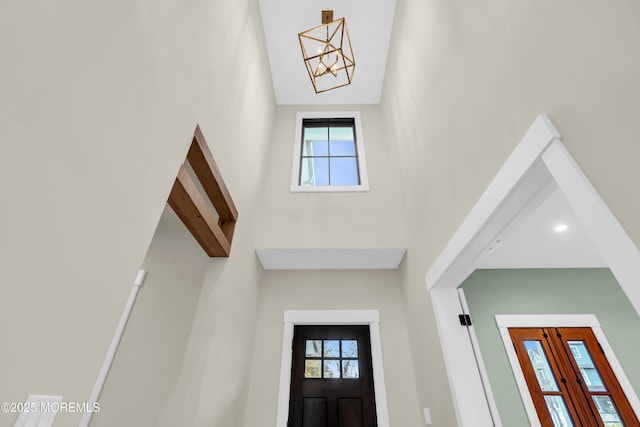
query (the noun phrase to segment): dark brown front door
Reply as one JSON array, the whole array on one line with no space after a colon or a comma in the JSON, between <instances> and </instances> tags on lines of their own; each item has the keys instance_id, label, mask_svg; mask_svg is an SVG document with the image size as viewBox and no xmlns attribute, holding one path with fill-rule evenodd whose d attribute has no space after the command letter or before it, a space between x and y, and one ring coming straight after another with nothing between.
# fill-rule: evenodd
<instances>
[{"instance_id":1,"label":"dark brown front door","mask_svg":"<svg viewBox=\"0 0 640 427\"><path fill-rule=\"evenodd\" d=\"M377 427L370 345L369 327L357 325L347 326L315 326L296 326L294 330L292 375L289 416L289 427Z\"/></svg>"}]
</instances>

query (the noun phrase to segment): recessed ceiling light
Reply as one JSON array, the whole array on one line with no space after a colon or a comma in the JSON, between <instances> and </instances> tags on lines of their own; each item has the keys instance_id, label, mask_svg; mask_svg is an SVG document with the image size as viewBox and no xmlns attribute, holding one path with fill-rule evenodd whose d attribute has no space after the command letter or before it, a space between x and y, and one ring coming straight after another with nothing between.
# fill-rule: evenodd
<instances>
[{"instance_id":1,"label":"recessed ceiling light","mask_svg":"<svg viewBox=\"0 0 640 427\"><path fill-rule=\"evenodd\" d=\"M558 224L554 229L555 232L563 232L567 230L568 229L568 225L564 224Z\"/></svg>"}]
</instances>

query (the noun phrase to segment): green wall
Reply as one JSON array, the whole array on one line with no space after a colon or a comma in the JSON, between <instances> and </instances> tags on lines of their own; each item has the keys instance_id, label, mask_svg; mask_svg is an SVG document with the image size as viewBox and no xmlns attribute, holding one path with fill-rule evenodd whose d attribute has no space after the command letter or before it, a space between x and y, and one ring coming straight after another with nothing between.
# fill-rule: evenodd
<instances>
[{"instance_id":1,"label":"green wall","mask_svg":"<svg viewBox=\"0 0 640 427\"><path fill-rule=\"evenodd\" d=\"M640 391L640 366L637 362L640 349L640 318L608 268L591 269L540 269L476 270L461 286L464 290L482 353L503 426L529 425L494 317L497 314L592 314L596 315L608 340L634 389Z\"/></svg>"}]
</instances>

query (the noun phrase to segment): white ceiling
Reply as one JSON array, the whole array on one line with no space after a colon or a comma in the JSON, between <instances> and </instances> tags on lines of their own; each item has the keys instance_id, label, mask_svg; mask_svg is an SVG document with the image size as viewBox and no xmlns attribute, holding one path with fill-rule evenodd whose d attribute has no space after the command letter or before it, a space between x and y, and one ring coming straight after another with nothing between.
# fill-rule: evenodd
<instances>
[{"instance_id":1,"label":"white ceiling","mask_svg":"<svg viewBox=\"0 0 640 427\"><path fill-rule=\"evenodd\" d=\"M259 0L260 9L276 99L278 105L354 104L378 104L380 100L395 9L395 0L266 0ZM334 10L334 19L345 18L352 44L354 57L356 65L352 84L316 95L305 67L297 34L321 24L321 10Z\"/></svg>"},{"instance_id":2,"label":"white ceiling","mask_svg":"<svg viewBox=\"0 0 640 427\"><path fill-rule=\"evenodd\" d=\"M498 242L488 248L485 256L478 267L483 268L580 268L607 267L606 263L589 237L560 190L555 188L553 192L536 208L528 216L519 219L519 223L512 232L505 236L501 236ZM555 225L566 224L568 229L560 233L554 231Z\"/></svg>"},{"instance_id":3,"label":"white ceiling","mask_svg":"<svg viewBox=\"0 0 640 427\"><path fill-rule=\"evenodd\" d=\"M336 248L327 249L323 248L297 248L295 249L256 249L256 253L265 270L312 269L397 269L406 251L404 248L362 248L358 249Z\"/></svg>"}]
</instances>

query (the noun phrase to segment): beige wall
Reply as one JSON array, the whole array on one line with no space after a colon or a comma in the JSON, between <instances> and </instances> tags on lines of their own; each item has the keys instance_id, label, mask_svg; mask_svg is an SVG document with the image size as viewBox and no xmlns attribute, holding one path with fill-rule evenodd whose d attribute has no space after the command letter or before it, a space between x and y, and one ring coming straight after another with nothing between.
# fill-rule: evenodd
<instances>
[{"instance_id":1,"label":"beige wall","mask_svg":"<svg viewBox=\"0 0 640 427\"><path fill-rule=\"evenodd\" d=\"M266 177L260 200L260 214L257 219L256 236L256 248L353 248L406 247L406 234L404 223L399 219L403 210L403 202L399 190L398 164L392 141L386 135L379 107L368 105L351 106L279 106L275 117L273 138ZM363 131L367 166L370 188L370 192L330 193L290 193L296 111L360 111Z\"/></svg>"},{"instance_id":2,"label":"beige wall","mask_svg":"<svg viewBox=\"0 0 640 427\"><path fill-rule=\"evenodd\" d=\"M618 2L615 8L601 1L479 1L472 4L446 1L402 0L398 5L382 103L383 117L391 128L402 168L402 187L407 201L406 220L410 231L407 256L402 269L402 285L420 405L432 407L434 425L447 426L455 424L450 403L442 400L444 378L438 349L431 344L436 340L430 301L425 288L424 275L536 116L547 112L558 129L567 148L634 240L640 243L640 203L636 184L640 179L636 162L640 155L639 135L640 87L636 77L640 72L640 57L636 54L640 46L640 4L632 1ZM436 361L432 364L418 362L430 359Z\"/></svg>"},{"instance_id":3,"label":"beige wall","mask_svg":"<svg viewBox=\"0 0 640 427\"><path fill-rule=\"evenodd\" d=\"M273 137L263 191L259 200L259 214L256 218L255 243L257 248L385 248L406 247L407 236L401 213L405 207L400 193L399 167L393 144L388 135L378 106L356 105L352 106L279 106L275 117ZM397 271L271 271L264 274L253 364L253 378L247 410L246 426L275 424L282 339L282 318L284 309L353 309L376 308L381 310L382 349L392 425L420 425L420 410L415 399L415 386L410 366L411 362L404 321ZM296 115L297 111L359 111L361 115L370 191L345 193L290 193Z\"/></svg>"},{"instance_id":4,"label":"beige wall","mask_svg":"<svg viewBox=\"0 0 640 427\"><path fill-rule=\"evenodd\" d=\"M380 330L385 378L391 426L423 426L414 392L412 367L403 311L403 307L397 271L366 271L344 270L320 271L309 270L305 271L273 271L265 272L262 284L262 294L257 326L255 350L252 367L252 380L247 410L246 426L275 426L282 351L283 323L284 310L342 310L375 309L380 311Z\"/></svg>"},{"instance_id":5,"label":"beige wall","mask_svg":"<svg viewBox=\"0 0 640 427\"><path fill-rule=\"evenodd\" d=\"M259 200L259 214L256 218L255 243L257 248L384 248L406 247L407 237L402 215L405 206L400 193L399 167L393 143L386 131L379 107L372 105L346 106L279 106L275 117L273 137L263 191ZM415 399L415 390L397 271L299 271L281 272L271 271L264 274L253 364L253 377L247 411L246 426L275 424L282 339L282 318L284 309L381 309L381 328L385 375L392 425L420 426L420 409ZM370 191L343 193L290 193L296 115L297 111L360 111Z\"/></svg>"},{"instance_id":6,"label":"beige wall","mask_svg":"<svg viewBox=\"0 0 640 427\"><path fill-rule=\"evenodd\" d=\"M145 426L156 426L162 410L167 403L181 373L184 358L209 259L206 254L172 210L167 206L160 221L142 266L147 273L145 283L140 290L100 398L100 404L103 410L93 415L91 427L126 425Z\"/></svg>"},{"instance_id":7,"label":"beige wall","mask_svg":"<svg viewBox=\"0 0 640 427\"><path fill-rule=\"evenodd\" d=\"M64 401L87 401L136 273L140 268L180 164L184 158L196 124L200 124L241 214L233 249L240 259L254 258L250 237L252 204L259 185L270 136L274 103L257 6L254 2L189 1L88 3L72 0L57 2L4 2L0 7L0 49L3 53L0 86L0 185L2 212L0 247L2 296L0 303L2 350L0 354L0 396L3 401L23 401L29 393L64 395ZM247 319L232 329L245 353L251 353L257 292L254 282L251 287L238 286L249 304L221 306L216 316ZM229 289L260 273L258 265L212 261L202 291ZM198 306L187 352L177 349L188 360L202 342L227 338L225 332L206 329L207 300ZM216 419L228 397L206 395L207 402L197 411L198 420ZM178 384L188 396L199 396L201 386L207 389L209 378L193 380L183 371ZM170 402L177 413L200 406L198 399L180 400ZM79 414L58 414L56 425L78 425ZM246 393L247 377L232 378L232 386ZM17 414L0 414L1 425L11 425ZM236 355L223 354L223 363ZM225 267L225 275L215 272Z\"/></svg>"}]
</instances>

